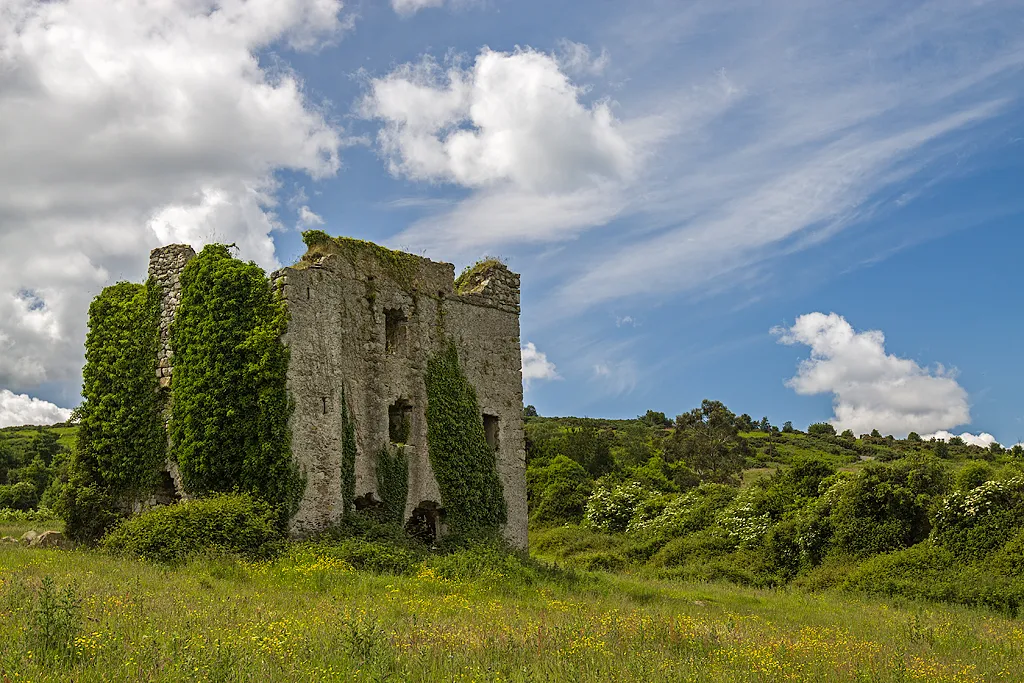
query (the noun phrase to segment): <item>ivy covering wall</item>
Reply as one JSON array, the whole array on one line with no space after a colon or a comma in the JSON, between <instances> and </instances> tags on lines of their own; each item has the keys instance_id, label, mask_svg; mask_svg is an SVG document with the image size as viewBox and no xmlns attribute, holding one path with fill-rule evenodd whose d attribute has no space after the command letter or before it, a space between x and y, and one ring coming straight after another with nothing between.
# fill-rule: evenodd
<instances>
[{"instance_id":1,"label":"ivy covering wall","mask_svg":"<svg viewBox=\"0 0 1024 683\"><path fill-rule=\"evenodd\" d=\"M288 422L292 407L286 392L287 350L281 340L287 322L286 307L273 291L263 270L253 263L234 259L225 245L208 245L183 269L181 301L170 333L174 357L170 430L173 458L177 461L186 491L194 495L240 490L254 494L281 508L284 517L294 512L304 484L291 457Z\"/></svg>"},{"instance_id":2,"label":"ivy covering wall","mask_svg":"<svg viewBox=\"0 0 1024 683\"><path fill-rule=\"evenodd\" d=\"M376 467L378 490L388 519L400 525L403 521L409 487L408 482L408 457L403 443L392 446L385 446L378 453Z\"/></svg>"},{"instance_id":3,"label":"ivy covering wall","mask_svg":"<svg viewBox=\"0 0 1024 683\"><path fill-rule=\"evenodd\" d=\"M341 479L343 506L343 514L347 515L351 511L355 495L355 465L357 457L357 448L355 424L349 412L345 392L343 387L341 396L342 440Z\"/></svg>"},{"instance_id":4,"label":"ivy covering wall","mask_svg":"<svg viewBox=\"0 0 1024 683\"><path fill-rule=\"evenodd\" d=\"M497 472L495 452L487 443L475 390L461 370L455 344L450 342L429 360L425 377L428 402L426 412L430 462L438 484L451 533L463 536L493 535L506 520L506 509L501 483Z\"/></svg>"},{"instance_id":5,"label":"ivy covering wall","mask_svg":"<svg viewBox=\"0 0 1024 683\"><path fill-rule=\"evenodd\" d=\"M145 285L122 282L106 288L94 299L89 309L89 323L83 372L83 402L77 411L80 426L66 484L57 505L65 521L67 535L80 541L96 538L129 509L134 498L148 494L165 460L166 437L163 427L156 369L159 340L159 286L151 280Z\"/></svg>"}]
</instances>

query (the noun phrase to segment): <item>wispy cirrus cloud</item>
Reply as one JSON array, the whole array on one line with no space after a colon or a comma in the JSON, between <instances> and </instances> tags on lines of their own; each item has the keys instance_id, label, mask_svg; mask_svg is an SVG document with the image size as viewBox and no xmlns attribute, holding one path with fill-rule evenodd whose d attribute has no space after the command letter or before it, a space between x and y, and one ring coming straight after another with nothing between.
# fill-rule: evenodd
<instances>
[{"instance_id":1,"label":"wispy cirrus cloud","mask_svg":"<svg viewBox=\"0 0 1024 683\"><path fill-rule=\"evenodd\" d=\"M691 291L734 273L748 273L775 258L822 243L893 206L909 203L928 178L945 172L942 161L964 151L967 131L1010 114L1024 105L1024 39L1016 28L1024 19L1024 8L1001 2L834 3L827 6L800 0L766 5L749 0L680 3L652 0L636 5L600 37L601 53L582 43L563 41L548 54L533 50L513 54L482 51L471 68L434 72L426 79L422 64L406 65L374 81L370 100L379 99L378 84L403 85L402 99L441 123L404 146L396 143L395 115L376 109L385 124L380 146L395 171L407 177L459 185L471 192L451 209L422 218L399 239L446 254L570 241L601 228L563 264L564 278L552 300L574 309L624 297ZM531 125L497 125L484 114L493 106L513 117L528 109ZM451 155L449 140L473 140L470 166ZM560 87L523 94L514 84L536 82L541 72ZM542 155L512 155L499 145L478 144L487 139L516 142L512 149L543 149ZM410 162L428 157L439 171L426 175ZM900 202L882 199L895 190ZM586 88L576 78L592 79Z\"/></svg>"}]
</instances>

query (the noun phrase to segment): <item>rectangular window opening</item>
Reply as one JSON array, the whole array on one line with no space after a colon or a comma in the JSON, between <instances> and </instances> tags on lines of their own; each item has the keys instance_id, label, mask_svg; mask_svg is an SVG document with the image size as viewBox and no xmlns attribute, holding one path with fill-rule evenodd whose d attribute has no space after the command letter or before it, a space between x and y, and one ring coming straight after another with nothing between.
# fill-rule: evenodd
<instances>
[{"instance_id":1,"label":"rectangular window opening","mask_svg":"<svg viewBox=\"0 0 1024 683\"><path fill-rule=\"evenodd\" d=\"M497 451L499 444L499 420L498 416L487 414L483 414L483 422L486 441L492 450Z\"/></svg>"},{"instance_id":2,"label":"rectangular window opening","mask_svg":"<svg viewBox=\"0 0 1024 683\"><path fill-rule=\"evenodd\" d=\"M389 353L395 353L403 349L405 344L407 319L404 313L401 309L385 309L385 350Z\"/></svg>"},{"instance_id":3,"label":"rectangular window opening","mask_svg":"<svg viewBox=\"0 0 1024 683\"><path fill-rule=\"evenodd\" d=\"M397 399L389 408L389 440L395 444L408 444L411 430L412 404L406 399Z\"/></svg>"}]
</instances>

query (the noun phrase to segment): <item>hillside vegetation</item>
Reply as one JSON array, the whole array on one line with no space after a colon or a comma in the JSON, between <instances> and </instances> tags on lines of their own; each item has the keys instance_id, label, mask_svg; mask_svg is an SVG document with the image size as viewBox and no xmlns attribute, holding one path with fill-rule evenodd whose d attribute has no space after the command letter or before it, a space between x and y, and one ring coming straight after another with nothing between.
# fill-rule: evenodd
<instances>
[{"instance_id":1,"label":"hillside vegetation","mask_svg":"<svg viewBox=\"0 0 1024 683\"><path fill-rule=\"evenodd\" d=\"M538 556L581 569L599 569L693 581L722 580L755 587L794 585L811 589L834 588L889 596L898 595L997 608L1015 615L1024 601L1024 460L1019 446L1011 450L923 440L914 433L903 440L877 434L837 434L829 424L810 425L806 433L733 414L721 403L708 401L671 421L653 410L635 421L534 417L527 408L527 474L531 521L531 550Z\"/></svg>"},{"instance_id":2,"label":"hillside vegetation","mask_svg":"<svg viewBox=\"0 0 1024 683\"><path fill-rule=\"evenodd\" d=\"M1024 461L1020 450L870 435L836 434L829 424L812 425L805 431L735 415L719 402L707 402L671 420L653 410L634 420L545 418L526 407L527 471L531 545L529 557L494 544L443 541L438 548L406 535L392 513L372 509L355 513L314 541L295 543L283 538L275 505L250 494L223 494L143 513L118 524L93 549L51 550L0 543L0 680L158 680L586 681L973 681L1024 680L1024 632L1016 616L1024 602ZM44 505L64 483L74 427L0 430L1 491L32 490L0 515L0 535L62 528Z\"/></svg>"}]
</instances>

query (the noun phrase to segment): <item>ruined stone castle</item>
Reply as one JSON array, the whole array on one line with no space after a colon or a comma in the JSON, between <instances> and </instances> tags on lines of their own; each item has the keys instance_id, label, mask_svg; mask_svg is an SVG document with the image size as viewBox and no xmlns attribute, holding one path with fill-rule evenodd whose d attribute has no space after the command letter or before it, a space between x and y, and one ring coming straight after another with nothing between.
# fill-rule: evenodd
<instances>
[{"instance_id":1,"label":"ruined stone castle","mask_svg":"<svg viewBox=\"0 0 1024 683\"><path fill-rule=\"evenodd\" d=\"M454 266L356 241L337 241L341 248L311 248L298 263L271 274L271 281L288 305L289 321L284 340L290 354L286 385L295 406L290 419L292 455L307 480L303 496L291 523L292 532L299 537L336 523L343 514L341 397L343 393L356 430L357 456L355 467L356 494L368 501L377 490L374 454L391 443L403 442L409 465L405 518L445 505L428 457L425 372L428 359L450 340L455 343L464 373L476 392L487 442L494 451L508 514L503 536L516 547L526 546L527 526L519 321L519 277L497 261L484 262L455 280ZM151 252L149 274L160 287L161 309L158 371L161 387L171 386L174 364L169 331L181 294L180 274L195 253L188 245L170 245ZM166 479L180 497L184 494L173 463L168 462Z\"/></svg>"}]
</instances>

